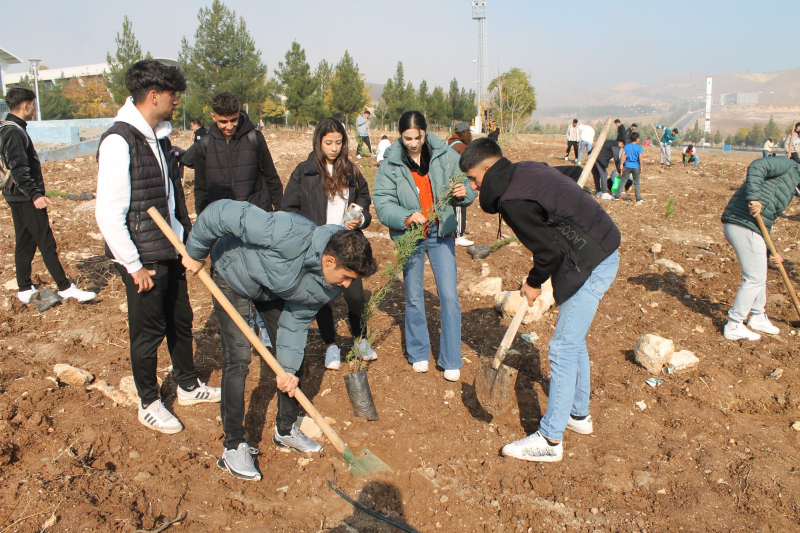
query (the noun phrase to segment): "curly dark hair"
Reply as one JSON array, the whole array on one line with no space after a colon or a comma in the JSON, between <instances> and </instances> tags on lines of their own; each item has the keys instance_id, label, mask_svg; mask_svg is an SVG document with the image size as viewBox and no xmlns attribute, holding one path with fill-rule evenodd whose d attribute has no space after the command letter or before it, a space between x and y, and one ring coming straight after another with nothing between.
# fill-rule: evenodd
<instances>
[{"instance_id":1,"label":"curly dark hair","mask_svg":"<svg viewBox=\"0 0 800 533\"><path fill-rule=\"evenodd\" d=\"M140 103L151 90L155 90L160 93L166 91L182 92L186 90L186 79L182 71L177 67L168 66L154 60L142 60L133 64L125 74L125 84L133 99L134 103Z\"/></svg>"},{"instance_id":2,"label":"curly dark hair","mask_svg":"<svg viewBox=\"0 0 800 533\"><path fill-rule=\"evenodd\" d=\"M240 102L231 92L222 92L213 97L211 104L213 112L218 115L225 116L237 115L240 110Z\"/></svg>"},{"instance_id":3,"label":"curly dark hair","mask_svg":"<svg viewBox=\"0 0 800 533\"><path fill-rule=\"evenodd\" d=\"M337 268L342 268L356 272L361 277L369 277L377 271L377 263L373 256L371 245L360 229L338 231L332 236L325 249L324 254L334 257L337 263Z\"/></svg>"}]
</instances>

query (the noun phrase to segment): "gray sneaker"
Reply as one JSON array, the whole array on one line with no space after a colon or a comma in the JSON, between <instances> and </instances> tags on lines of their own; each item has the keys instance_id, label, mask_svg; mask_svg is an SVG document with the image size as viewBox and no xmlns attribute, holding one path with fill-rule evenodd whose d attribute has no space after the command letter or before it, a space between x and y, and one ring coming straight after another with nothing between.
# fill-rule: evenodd
<instances>
[{"instance_id":1,"label":"gray sneaker","mask_svg":"<svg viewBox=\"0 0 800 533\"><path fill-rule=\"evenodd\" d=\"M235 477L240 479L257 481L261 480L261 474L254 464L253 455L258 453L258 449L250 448L246 442L239 444L235 450L226 448L217 464L221 468L227 470Z\"/></svg>"},{"instance_id":2,"label":"gray sneaker","mask_svg":"<svg viewBox=\"0 0 800 533\"><path fill-rule=\"evenodd\" d=\"M293 449L300 452L319 452L323 449L319 443L308 437L298 428L296 424L293 424L290 435L286 436L282 436L279 434L276 426L273 438L273 443L283 451L290 451Z\"/></svg>"}]
</instances>

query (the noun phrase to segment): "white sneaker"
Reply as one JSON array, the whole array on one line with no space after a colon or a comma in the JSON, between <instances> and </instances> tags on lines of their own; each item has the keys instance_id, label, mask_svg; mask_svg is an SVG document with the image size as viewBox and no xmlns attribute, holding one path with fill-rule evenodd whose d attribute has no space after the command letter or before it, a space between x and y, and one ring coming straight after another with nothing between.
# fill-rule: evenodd
<instances>
[{"instance_id":1,"label":"white sneaker","mask_svg":"<svg viewBox=\"0 0 800 533\"><path fill-rule=\"evenodd\" d=\"M723 332L724 338L731 340L739 340L744 339L752 341L756 341L760 339L761 335L750 330L742 323L733 322L729 320L725 326Z\"/></svg>"},{"instance_id":2,"label":"white sneaker","mask_svg":"<svg viewBox=\"0 0 800 533\"><path fill-rule=\"evenodd\" d=\"M448 381L454 382L458 382L460 379L460 372L459 368L454 370L445 370L443 374L444 379Z\"/></svg>"},{"instance_id":3,"label":"white sneaker","mask_svg":"<svg viewBox=\"0 0 800 533\"><path fill-rule=\"evenodd\" d=\"M428 372L429 368L429 362L427 361L419 361L412 364L413 371L419 373L424 373Z\"/></svg>"},{"instance_id":4,"label":"white sneaker","mask_svg":"<svg viewBox=\"0 0 800 533\"><path fill-rule=\"evenodd\" d=\"M560 442L554 446L549 445L543 436L537 432L524 438L504 446L501 453L505 456L529 461L552 462L562 461L563 455L563 447Z\"/></svg>"},{"instance_id":5,"label":"white sneaker","mask_svg":"<svg viewBox=\"0 0 800 533\"><path fill-rule=\"evenodd\" d=\"M599 196L599 198L605 200L609 200L613 199L612 195L611 195L608 193L601 193Z\"/></svg>"},{"instance_id":6,"label":"white sneaker","mask_svg":"<svg viewBox=\"0 0 800 533\"><path fill-rule=\"evenodd\" d=\"M358 347L358 351L363 361L373 361L377 359L377 354L368 342L367 339L361 339Z\"/></svg>"},{"instance_id":7,"label":"white sneaker","mask_svg":"<svg viewBox=\"0 0 800 533\"><path fill-rule=\"evenodd\" d=\"M341 365L341 353L340 349L337 345L333 344L327 348L325 358L325 368L333 370L338 370Z\"/></svg>"},{"instance_id":8,"label":"white sneaker","mask_svg":"<svg viewBox=\"0 0 800 533\"><path fill-rule=\"evenodd\" d=\"M750 329L773 335L777 335L780 333L780 329L773 325L769 320L766 314L762 314L758 315L751 315L751 317L747 324Z\"/></svg>"},{"instance_id":9,"label":"white sneaker","mask_svg":"<svg viewBox=\"0 0 800 533\"><path fill-rule=\"evenodd\" d=\"M17 296L20 301L24 304L29 304L34 294L38 292L37 288L34 286L32 288L26 291L22 291L18 292Z\"/></svg>"},{"instance_id":10,"label":"white sneaker","mask_svg":"<svg viewBox=\"0 0 800 533\"><path fill-rule=\"evenodd\" d=\"M564 161L568 161L568 157L564 157Z\"/></svg>"},{"instance_id":11,"label":"white sneaker","mask_svg":"<svg viewBox=\"0 0 800 533\"><path fill-rule=\"evenodd\" d=\"M471 246L475 243L473 241L469 240L464 237L457 237L455 240L455 245L460 246Z\"/></svg>"},{"instance_id":12,"label":"white sneaker","mask_svg":"<svg viewBox=\"0 0 800 533\"><path fill-rule=\"evenodd\" d=\"M589 415L582 420L576 420L570 415L566 428L574 432L581 434L587 435L593 433L593 421L591 415Z\"/></svg>"},{"instance_id":13,"label":"white sneaker","mask_svg":"<svg viewBox=\"0 0 800 533\"><path fill-rule=\"evenodd\" d=\"M85 302L93 299L96 297L96 293L79 289L73 282L70 287L62 291L58 291L58 295L63 299L74 298L80 302Z\"/></svg>"},{"instance_id":14,"label":"white sneaker","mask_svg":"<svg viewBox=\"0 0 800 533\"><path fill-rule=\"evenodd\" d=\"M160 400L153 401L145 410L140 404L138 410L138 419L142 424L151 429L167 434L174 434L182 431L183 427L179 420L173 414L168 411Z\"/></svg>"},{"instance_id":15,"label":"white sneaker","mask_svg":"<svg viewBox=\"0 0 800 533\"><path fill-rule=\"evenodd\" d=\"M192 405L199 403L219 403L221 400L221 388L210 387L198 379L198 385L193 391L186 391L180 386L177 387L177 394L178 404L183 406Z\"/></svg>"},{"instance_id":16,"label":"white sneaker","mask_svg":"<svg viewBox=\"0 0 800 533\"><path fill-rule=\"evenodd\" d=\"M359 155L357 155L357 159L359 160L363 158L362 157L359 153Z\"/></svg>"}]
</instances>

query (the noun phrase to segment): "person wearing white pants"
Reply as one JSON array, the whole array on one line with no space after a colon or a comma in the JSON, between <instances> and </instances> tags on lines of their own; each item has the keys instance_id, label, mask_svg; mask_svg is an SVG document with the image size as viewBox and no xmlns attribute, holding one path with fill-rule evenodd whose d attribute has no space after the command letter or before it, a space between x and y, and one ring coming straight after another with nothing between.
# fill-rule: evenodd
<instances>
[{"instance_id":1,"label":"person wearing white pants","mask_svg":"<svg viewBox=\"0 0 800 533\"><path fill-rule=\"evenodd\" d=\"M745 183L737 190L726 207L722 217L724 235L735 251L741 267L743 280L737 292L733 305L728 314L729 321L724 328L724 338L731 340L759 340L761 335L752 330L774 335L780 334L780 330L770 322L765 312L767 272L767 246L755 220L755 215L760 215L767 229L771 231L773 223L784 211L795 195L800 197L800 166L787 158L761 158L752 163L748 169ZM774 265L782 263L783 259L777 254L768 259ZM745 327L744 322L749 314L750 319Z\"/></svg>"}]
</instances>

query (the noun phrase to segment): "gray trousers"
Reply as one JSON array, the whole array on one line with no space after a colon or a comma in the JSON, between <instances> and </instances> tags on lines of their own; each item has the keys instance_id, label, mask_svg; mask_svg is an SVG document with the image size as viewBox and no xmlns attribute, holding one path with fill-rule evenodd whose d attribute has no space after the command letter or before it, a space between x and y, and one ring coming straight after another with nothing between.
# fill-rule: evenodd
<instances>
[{"instance_id":1,"label":"gray trousers","mask_svg":"<svg viewBox=\"0 0 800 533\"><path fill-rule=\"evenodd\" d=\"M729 321L740 323L747 318L748 314L758 315L765 314L767 271L767 249L765 241L761 235L740 225L725 223L723 227L723 232L726 238L735 250L742 271L743 281L739 287L732 307L728 313Z\"/></svg>"}]
</instances>

